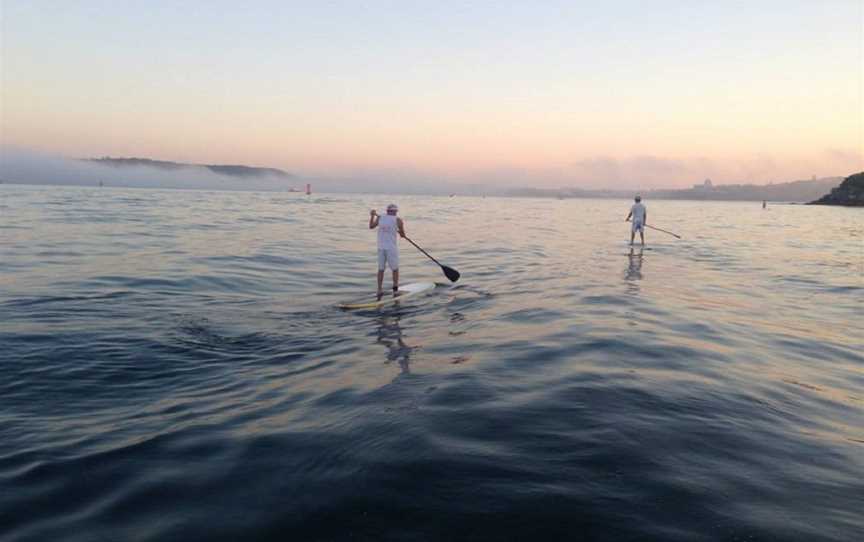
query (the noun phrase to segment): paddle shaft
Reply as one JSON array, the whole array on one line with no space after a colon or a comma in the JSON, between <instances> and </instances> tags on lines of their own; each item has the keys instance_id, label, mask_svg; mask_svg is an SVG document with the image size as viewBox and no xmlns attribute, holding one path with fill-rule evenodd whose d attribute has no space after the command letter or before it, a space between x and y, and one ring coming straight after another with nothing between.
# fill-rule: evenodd
<instances>
[{"instance_id":1,"label":"paddle shaft","mask_svg":"<svg viewBox=\"0 0 864 542\"><path fill-rule=\"evenodd\" d=\"M666 233L675 237L681 240L681 236L663 229L659 228L646 224L643 225L645 226L652 229ZM630 222L629 218L626 222Z\"/></svg>"},{"instance_id":2,"label":"paddle shaft","mask_svg":"<svg viewBox=\"0 0 864 542\"><path fill-rule=\"evenodd\" d=\"M680 239L682 237L681 236L663 229L659 228L646 224L645 225L645 226L655 230L663 232L673 236Z\"/></svg>"},{"instance_id":3,"label":"paddle shaft","mask_svg":"<svg viewBox=\"0 0 864 542\"><path fill-rule=\"evenodd\" d=\"M421 247L418 245L412 240L406 236L403 236L403 237L430 259L437 264L442 267L444 267L441 263L429 254Z\"/></svg>"}]
</instances>

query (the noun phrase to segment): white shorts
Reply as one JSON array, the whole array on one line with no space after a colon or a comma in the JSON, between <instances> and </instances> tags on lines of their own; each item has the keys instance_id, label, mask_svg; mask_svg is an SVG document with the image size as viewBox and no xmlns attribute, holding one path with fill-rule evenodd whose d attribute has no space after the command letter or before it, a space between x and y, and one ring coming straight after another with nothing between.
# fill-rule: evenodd
<instances>
[{"instance_id":1,"label":"white shorts","mask_svg":"<svg viewBox=\"0 0 864 542\"><path fill-rule=\"evenodd\" d=\"M632 224L631 231L632 233L636 233L637 231L642 232L644 231L644 227L642 223L641 222L633 221Z\"/></svg>"},{"instance_id":2,"label":"white shorts","mask_svg":"<svg viewBox=\"0 0 864 542\"><path fill-rule=\"evenodd\" d=\"M378 248L378 269L381 271L385 270L385 266L388 264L391 270L396 271L399 269L399 254L398 249L392 249Z\"/></svg>"}]
</instances>

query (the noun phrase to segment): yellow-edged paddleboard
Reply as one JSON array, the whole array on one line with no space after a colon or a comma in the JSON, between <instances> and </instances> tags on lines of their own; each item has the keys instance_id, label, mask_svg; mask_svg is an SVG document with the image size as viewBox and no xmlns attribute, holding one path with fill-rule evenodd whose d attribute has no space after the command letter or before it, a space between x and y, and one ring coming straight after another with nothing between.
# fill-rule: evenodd
<instances>
[{"instance_id":1,"label":"yellow-edged paddleboard","mask_svg":"<svg viewBox=\"0 0 864 542\"><path fill-rule=\"evenodd\" d=\"M366 298L358 301L341 303L337 307L348 310L353 309L370 309L401 302L407 299L432 290L436 287L435 283L429 282L414 283L403 286L399 288L395 295L391 293L385 293L380 300L373 294L372 299Z\"/></svg>"}]
</instances>

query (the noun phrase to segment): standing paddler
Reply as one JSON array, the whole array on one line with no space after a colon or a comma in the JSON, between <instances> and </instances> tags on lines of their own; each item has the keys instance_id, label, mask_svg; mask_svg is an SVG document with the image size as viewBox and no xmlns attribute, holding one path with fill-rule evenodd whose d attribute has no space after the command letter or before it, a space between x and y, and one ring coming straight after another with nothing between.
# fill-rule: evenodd
<instances>
[{"instance_id":1,"label":"standing paddler","mask_svg":"<svg viewBox=\"0 0 864 542\"><path fill-rule=\"evenodd\" d=\"M389 266L392 271L394 296L398 290L399 284L399 255L397 234L404 238L405 236L404 224L401 218L397 217L398 206L392 203L387 206L387 215L379 216L376 210L370 210L369 229L378 228L377 244L378 252L377 292L379 299L383 296L383 279L385 267Z\"/></svg>"},{"instance_id":2,"label":"standing paddler","mask_svg":"<svg viewBox=\"0 0 864 542\"><path fill-rule=\"evenodd\" d=\"M640 235L642 245L645 246L644 233L644 229L647 219L647 209L641 202L641 195L636 195L634 204L631 208L630 212L625 220L628 221L632 218L631 235L630 244L632 247L634 240L636 231L638 231Z\"/></svg>"}]
</instances>

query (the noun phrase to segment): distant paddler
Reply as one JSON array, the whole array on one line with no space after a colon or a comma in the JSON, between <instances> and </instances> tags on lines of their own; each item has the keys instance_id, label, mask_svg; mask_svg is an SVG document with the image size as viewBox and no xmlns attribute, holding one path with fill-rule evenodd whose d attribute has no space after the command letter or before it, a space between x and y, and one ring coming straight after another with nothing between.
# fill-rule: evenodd
<instances>
[{"instance_id":1,"label":"distant paddler","mask_svg":"<svg viewBox=\"0 0 864 542\"><path fill-rule=\"evenodd\" d=\"M370 210L369 229L378 228L377 244L378 254L377 292L379 299L383 296L383 280L385 269L388 265L392 271L392 288L395 295L399 288L399 261L398 236L406 238L403 220L397 216L399 207L392 203L387 206L387 215L379 216L376 210Z\"/></svg>"},{"instance_id":2,"label":"distant paddler","mask_svg":"<svg viewBox=\"0 0 864 542\"><path fill-rule=\"evenodd\" d=\"M625 220L626 221L630 221L632 217L630 246L632 246L634 241L636 231L638 231L640 235L642 246L645 246L644 233L644 229L647 219L647 209L641 202L641 195L635 195L635 202L632 206L630 212Z\"/></svg>"}]
</instances>

